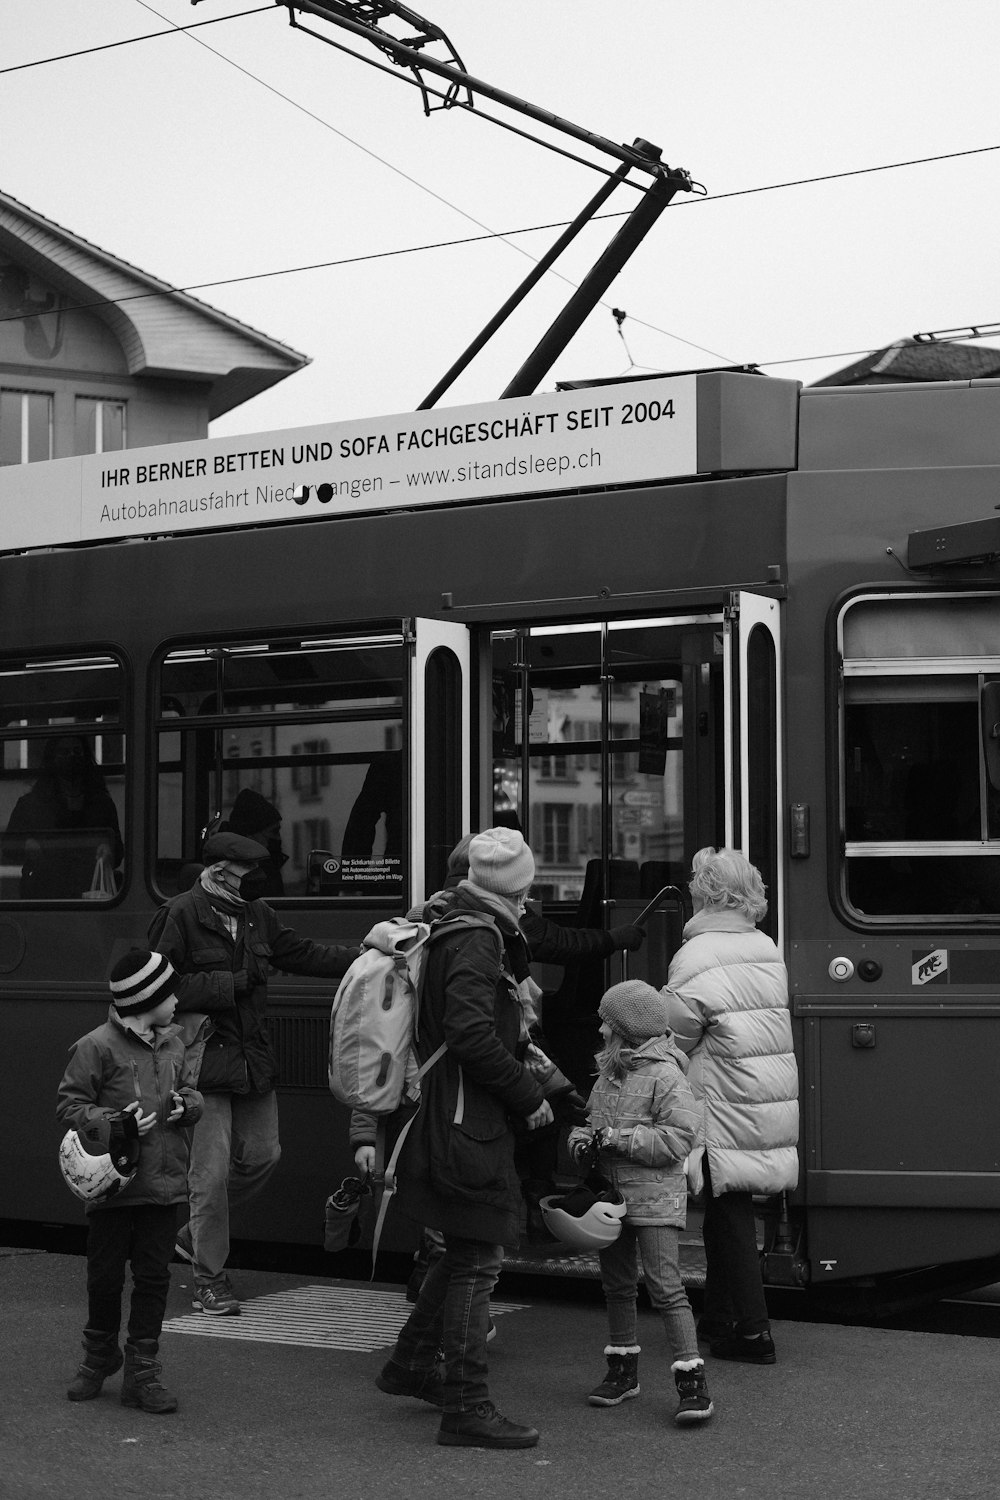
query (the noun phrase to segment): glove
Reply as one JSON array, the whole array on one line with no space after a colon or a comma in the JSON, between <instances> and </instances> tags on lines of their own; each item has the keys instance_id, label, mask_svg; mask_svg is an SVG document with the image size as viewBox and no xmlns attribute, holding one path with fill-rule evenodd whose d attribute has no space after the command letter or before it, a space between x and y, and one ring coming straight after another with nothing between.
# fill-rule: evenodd
<instances>
[{"instance_id":1,"label":"glove","mask_svg":"<svg viewBox=\"0 0 1000 1500\"><path fill-rule=\"evenodd\" d=\"M577 1126L586 1124L588 1117L586 1102L574 1088L571 1086L554 1094L547 1095L550 1105L557 1120L562 1123Z\"/></svg>"},{"instance_id":2,"label":"glove","mask_svg":"<svg viewBox=\"0 0 1000 1500\"><path fill-rule=\"evenodd\" d=\"M601 1132L602 1140L602 1149L614 1156L620 1156L627 1159L634 1129L628 1128L604 1127Z\"/></svg>"},{"instance_id":3,"label":"glove","mask_svg":"<svg viewBox=\"0 0 1000 1500\"><path fill-rule=\"evenodd\" d=\"M645 930L635 924L610 929L610 934L616 950L639 951L645 939Z\"/></svg>"},{"instance_id":4,"label":"glove","mask_svg":"<svg viewBox=\"0 0 1000 1500\"><path fill-rule=\"evenodd\" d=\"M250 993L250 986L248 973L244 968L233 973L233 979L234 997L237 999L244 998Z\"/></svg>"}]
</instances>

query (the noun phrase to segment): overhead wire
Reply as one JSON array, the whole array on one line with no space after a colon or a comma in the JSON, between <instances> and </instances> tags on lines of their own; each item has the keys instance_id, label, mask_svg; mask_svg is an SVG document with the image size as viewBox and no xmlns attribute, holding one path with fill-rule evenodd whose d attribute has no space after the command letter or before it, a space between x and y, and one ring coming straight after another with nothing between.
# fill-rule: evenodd
<instances>
[{"instance_id":1,"label":"overhead wire","mask_svg":"<svg viewBox=\"0 0 1000 1500\"><path fill-rule=\"evenodd\" d=\"M386 167L484 231L490 237L498 239L536 265L537 261L529 252L452 202L365 146L292 98L230 59L199 37L191 36L192 40L267 90L302 112L317 123L331 131ZM693 341L646 323L652 330L716 358L725 359L726 357ZM576 291L578 284L553 267L548 271ZM170 21L145 0L136 0L137 4L162 20ZM610 309L610 304L602 301L598 304Z\"/></svg>"},{"instance_id":2,"label":"overhead wire","mask_svg":"<svg viewBox=\"0 0 1000 1500\"><path fill-rule=\"evenodd\" d=\"M175 31L190 31L198 28L216 24L250 15L273 11L273 6L269 5L213 18L181 26L171 22L167 30L95 45L70 52L51 56L22 63L0 67L0 75L12 73L130 45L135 43L168 35Z\"/></svg>"},{"instance_id":3,"label":"overhead wire","mask_svg":"<svg viewBox=\"0 0 1000 1500\"><path fill-rule=\"evenodd\" d=\"M511 241L511 236L565 227L568 220L497 231L381 156L280 90L205 42L203 38L191 35L191 39L254 82L350 144L360 151L483 230L484 234L291 267L224 278L179 287L164 283L162 289L114 298L102 298L66 306L63 311L87 310L104 305L124 303L171 293L187 293L294 274L497 239L532 261L536 257ZM703 195L690 199L674 199L668 207L672 209L687 206L694 202L709 202L918 166L998 151L1000 144L996 144L751 187ZM183 26L173 22L144 0L135 0L141 7L167 23L167 30L148 34L0 69L4 73L64 60L179 32L188 35L198 28L273 10L269 5ZM629 313L633 323L719 359L727 357ZM755 365L769 365L854 356L871 352L867 349L834 354L791 357L778 360L756 360ZM330 43L359 60L402 78L399 73L336 42ZM626 211L594 215L594 221L627 217ZM603 172L604 168L568 152L560 151L574 160ZM576 282L553 269L551 273L575 288ZM21 320L25 314L0 317L0 323ZM506 123L488 114L486 119L501 125ZM610 305L602 301L599 305L614 313Z\"/></svg>"}]
</instances>

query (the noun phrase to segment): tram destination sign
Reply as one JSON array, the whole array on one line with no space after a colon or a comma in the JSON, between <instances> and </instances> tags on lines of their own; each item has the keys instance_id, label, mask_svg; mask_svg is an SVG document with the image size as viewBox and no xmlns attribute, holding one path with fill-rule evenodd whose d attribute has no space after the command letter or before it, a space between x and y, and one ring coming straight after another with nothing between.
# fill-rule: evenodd
<instances>
[{"instance_id":1,"label":"tram destination sign","mask_svg":"<svg viewBox=\"0 0 1000 1500\"><path fill-rule=\"evenodd\" d=\"M9 467L0 470L4 550L308 519L646 482L697 474L697 382L694 374L537 395L532 397L248 435L179 443Z\"/></svg>"}]
</instances>

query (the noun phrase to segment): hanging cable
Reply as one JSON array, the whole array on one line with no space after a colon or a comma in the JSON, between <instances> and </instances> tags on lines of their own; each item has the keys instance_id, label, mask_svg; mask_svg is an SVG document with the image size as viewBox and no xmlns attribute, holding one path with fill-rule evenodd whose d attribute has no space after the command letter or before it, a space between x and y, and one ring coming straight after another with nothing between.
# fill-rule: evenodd
<instances>
[{"instance_id":1,"label":"hanging cable","mask_svg":"<svg viewBox=\"0 0 1000 1500\"><path fill-rule=\"evenodd\" d=\"M273 13L273 6L264 6L182 26L171 23L167 30L124 39L14 65L0 67L0 75L16 72L114 49L147 40L170 35L177 31L188 32L195 29L255 14Z\"/></svg>"}]
</instances>

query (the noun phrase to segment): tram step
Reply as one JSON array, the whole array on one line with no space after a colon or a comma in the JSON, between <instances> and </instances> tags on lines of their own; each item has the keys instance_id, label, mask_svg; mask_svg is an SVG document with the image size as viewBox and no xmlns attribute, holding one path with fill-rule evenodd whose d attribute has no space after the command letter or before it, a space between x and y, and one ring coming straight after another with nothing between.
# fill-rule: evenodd
<instances>
[{"instance_id":1,"label":"tram step","mask_svg":"<svg viewBox=\"0 0 1000 1500\"><path fill-rule=\"evenodd\" d=\"M599 1279L600 1272L597 1254L569 1253L557 1245L551 1248L523 1241L516 1251L505 1254L503 1266L504 1272L542 1276ZM682 1232L679 1245L681 1277L685 1286L699 1288L704 1286L705 1278L704 1246L700 1236Z\"/></svg>"}]
</instances>

